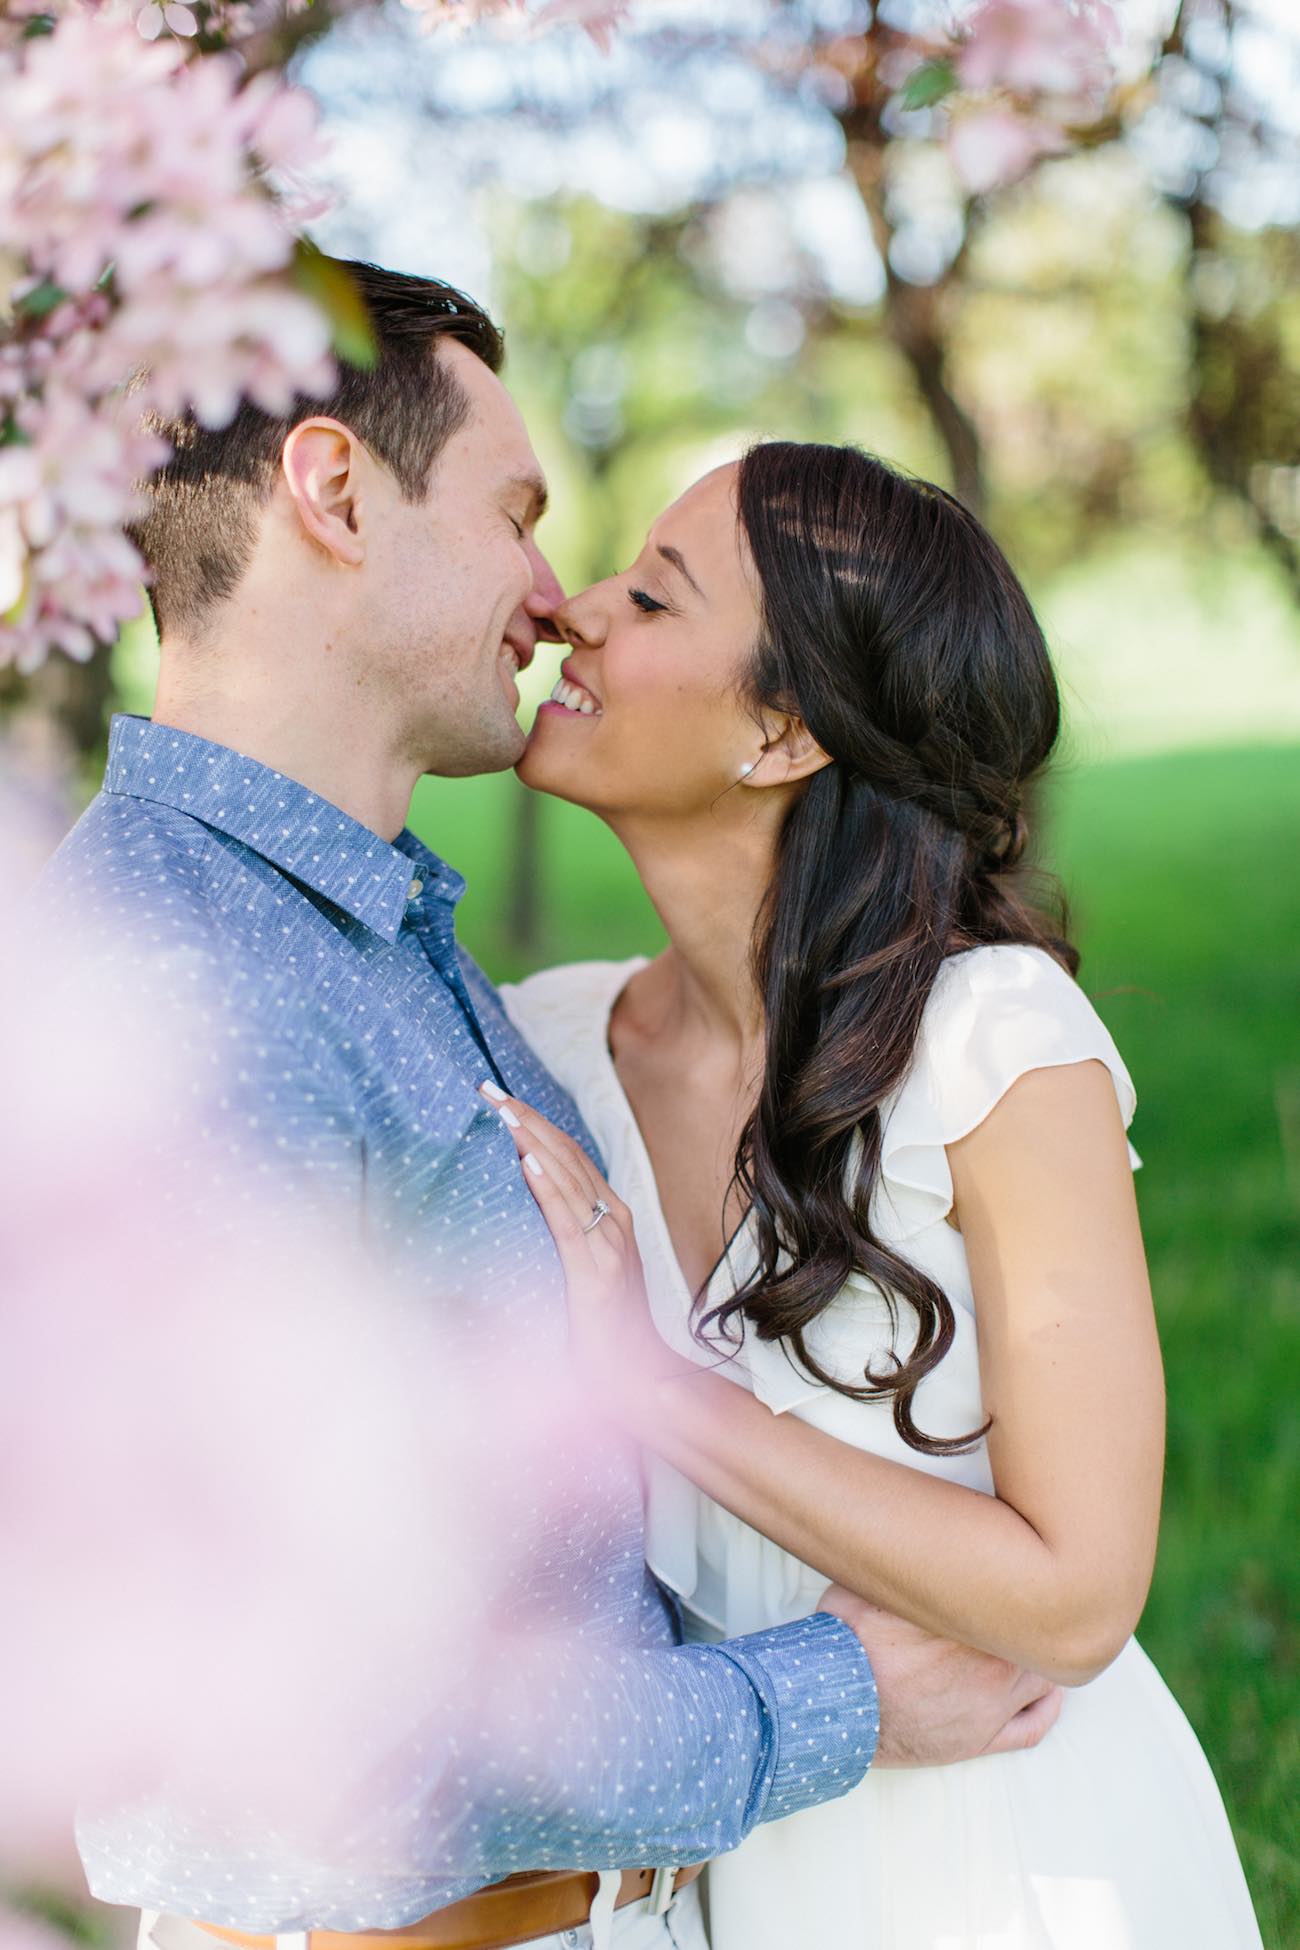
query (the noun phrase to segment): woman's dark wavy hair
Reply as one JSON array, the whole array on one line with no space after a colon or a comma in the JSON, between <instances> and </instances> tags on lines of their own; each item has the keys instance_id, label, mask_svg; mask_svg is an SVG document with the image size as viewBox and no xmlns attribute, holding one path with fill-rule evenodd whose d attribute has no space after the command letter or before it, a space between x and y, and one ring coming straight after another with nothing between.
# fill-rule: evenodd
<instances>
[{"instance_id":1,"label":"woman's dark wavy hair","mask_svg":"<svg viewBox=\"0 0 1300 1950\"><path fill-rule=\"evenodd\" d=\"M1049 950L1073 975L1078 959L1060 929L1027 904L1016 868L1026 845L1025 797L1059 734L1059 696L1044 638L1018 580L989 534L953 496L852 447L770 441L753 447L739 464L739 523L761 587L761 630L747 678L754 710L797 713L833 762L812 776L784 820L772 884L754 936L754 968L766 1009L766 1057L761 1095L737 1146L736 1183L754 1214L758 1267L732 1298L697 1318L697 1334L727 1331L739 1313L763 1341L786 1337L813 1376L855 1399L890 1398L899 1436L924 1454L955 1453L980 1439L927 1437L912 1418L916 1389L952 1344L954 1311L940 1285L875 1236L870 1205L881 1167L882 1109L907 1076L927 1000L945 957L983 943L1024 943ZM897 1329L899 1300L915 1312L918 1333L908 1358L854 1386L824 1371L808 1348L805 1333L855 1271L879 1283Z\"/></svg>"}]
</instances>

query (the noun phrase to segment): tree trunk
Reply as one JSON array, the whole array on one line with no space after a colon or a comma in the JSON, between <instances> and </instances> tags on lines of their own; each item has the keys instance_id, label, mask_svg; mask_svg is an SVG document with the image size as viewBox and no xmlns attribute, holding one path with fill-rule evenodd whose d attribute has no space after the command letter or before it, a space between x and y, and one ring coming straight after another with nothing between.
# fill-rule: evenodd
<instances>
[{"instance_id":1,"label":"tree trunk","mask_svg":"<svg viewBox=\"0 0 1300 1950\"><path fill-rule=\"evenodd\" d=\"M856 99L839 117L846 138L848 166L868 217L885 276L884 313L886 330L911 369L917 389L947 455L954 493L979 519L985 518L987 499L982 445L977 427L956 396L950 384L946 317L966 250L965 241L951 265L933 286L914 285L901 277L891 264L890 251L894 233L887 206L884 163L887 140L881 123L886 95L877 79L877 63L872 60L859 82Z\"/></svg>"},{"instance_id":2,"label":"tree trunk","mask_svg":"<svg viewBox=\"0 0 1300 1950\"><path fill-rule=\"evenodd\" d=\"M1294 402L1286 375L1288 365L1285 348L1245 310L1209 311L1198 290L1198 271L1222 252L1222 220L1207 200L1207 180L1203 171L1187 195L1173 199L1188 224L1188 248L1185 268L1189 343L1188 432L1210 483L1227 490L1249 510L1261 540L1286 575L1292 595L1300 602L1300 540L1293 522L1279 519L1259 478L1273 468L1293 478L1300 465ZM1161 53L1198 65L1185 36L1187 8L1182 5L1171 27ZM1236 23L1236 0L1219 0L1212 19L1224 36L1231 37ZM1219 129L1213 113L1197 118L1216 137ZM1217 85L1213 71L1206 77L1212 87Z\"/></svg>"},{"instance_id":3,"label":"tree trunk","mask_svg":"<svg viewBox=\"0 0 1300 1950\"><path fill-rule=\"evenodd\" d=\"M0 716L43 720L56 746L78 767L101 753L107 731L107 719L112 701L111 646L101 645L84 665L56 652L32 675L20 678L14 671L0 671Z\"/></svg>"}]
</instances>

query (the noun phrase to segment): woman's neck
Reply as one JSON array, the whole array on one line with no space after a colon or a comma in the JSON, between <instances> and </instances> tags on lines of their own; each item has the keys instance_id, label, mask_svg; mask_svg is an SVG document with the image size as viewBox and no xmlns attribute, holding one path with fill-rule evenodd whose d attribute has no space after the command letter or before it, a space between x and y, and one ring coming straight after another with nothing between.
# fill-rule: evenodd
<instances>
[{"instance_id":1,"label":"woman's neck","mask_svg":"<svg viewBox=\"0 0 1300 1950\"><path fill-rule=\"evenodd\" d=\"M751 969L754 927L774 870L774 845L765 821L753 822L617 824L614 829L627 850L669 937L669 951L660 964L665 979L663 1029L735 1047L739 1059L762 1050L764 1019L762 999Z\"/></svg>"}]
</instances>

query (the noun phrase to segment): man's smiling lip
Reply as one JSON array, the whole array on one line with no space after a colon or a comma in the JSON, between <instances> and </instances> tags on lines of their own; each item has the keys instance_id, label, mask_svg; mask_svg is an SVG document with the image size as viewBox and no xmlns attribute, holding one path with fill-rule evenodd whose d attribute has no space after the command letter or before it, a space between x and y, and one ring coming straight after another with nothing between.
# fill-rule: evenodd
<instances>
[{"instance_id":1,"label":"man's smiling lip","mask_svg":"<svg viewBox=\"0 0 1300 1950\"><path fill-rule=\"evenodd\" d=\"M535 658L536 650L536 639L526 644L515 636L507 635L503 645L514 655L519 671L527 669Z\"/></svg>"}]
</instances>

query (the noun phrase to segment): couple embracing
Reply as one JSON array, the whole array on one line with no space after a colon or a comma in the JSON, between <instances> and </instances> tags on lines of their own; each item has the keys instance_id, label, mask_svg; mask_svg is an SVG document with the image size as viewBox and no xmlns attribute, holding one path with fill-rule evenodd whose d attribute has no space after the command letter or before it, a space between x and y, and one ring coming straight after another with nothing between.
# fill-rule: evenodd
<instances>
[{"instance_id":1,"label":"couple embracing","mask_svg":"<svg viewBox=\"0 0 1300 1950\"><path fill-rule=\"evenodd\" d=\"M46 870L45 897L103 917L152 967L206 968L226 1004L227 1119L205 1139L214 1186L226 1153L270 1143L293 1191L321 1195L416 1260L428 1295L457 1301L489 1354L544 1311L563 1324L598 1409L627 1434L602 1531L543 1539L574 1612L579 1654L560 1674L558 1724L523 1768L505 1715L449 1780L415 1768L373 1878L299 1866L139 1808L86 1820L79 1838L95 1894L142 1909L142 1940L173 1950L335 1933L438 1950L702 1948L733 1950L1243 1950L1260 1939L1213 1776L1175 1702L1132 1638L1152 1570L1161 1477L1162 1383L1125 1138L1135 1095L1118 1051L1074 980L1076 954L1017 884L1027 798L1057 736L1058 692L1025 594L988 533L949 495L852 448L771 441L707 475L655 519L632 567L566 598L536 538L546 484L500 371L501 337L477 305L439 283L354 265L381 356L279 422L248 406L221 432L182 424L140 527L163 649L154 718L115 720L104 788ZM526 784L591 809L625 844L669 935L656 960L558 967L500 993L455 942L460 877L405 826L416 781L515 767ZM545 638L568 646L552 696L524 741L515 679Z\"/></svg>"}]
</instances>

